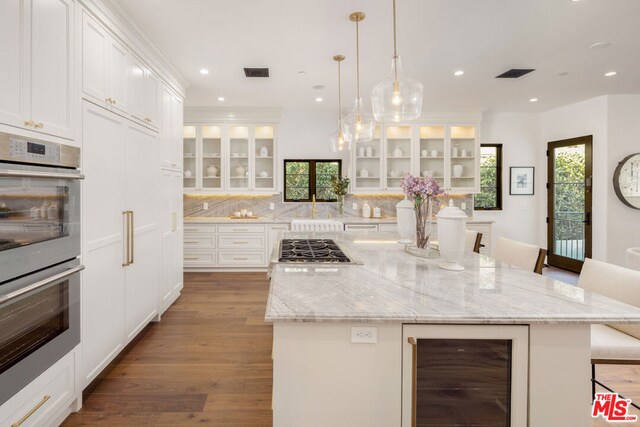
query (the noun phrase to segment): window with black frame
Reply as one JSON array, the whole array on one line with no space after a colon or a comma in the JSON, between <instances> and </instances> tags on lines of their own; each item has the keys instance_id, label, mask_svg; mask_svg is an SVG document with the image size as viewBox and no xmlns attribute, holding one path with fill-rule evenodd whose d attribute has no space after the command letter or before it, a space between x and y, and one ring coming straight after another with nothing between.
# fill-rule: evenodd
<instances>
[{"instance_id":1,"label":"window with black frame","mask_svg":"<svg viewBox=\"0 0 640 427\"><path fill-rule=\"evenodd\" d=\"M480 156L480 186L481 192L474 195L474 209L479 210L502 210L502 144L481 144Z\"/></svg>"},{"instance_id":2,"label":"window with black frame","mask_svg":"<svg viewBox=\"0 0 640 427\"><path fill-rule=\"evenodd\" d=\"M332 202L338 200L331 187L332 178L336 176L341 176L341 160L284 160L284 202L311 202L314 195L317 202Z\"/></svg>"}]
</instances>

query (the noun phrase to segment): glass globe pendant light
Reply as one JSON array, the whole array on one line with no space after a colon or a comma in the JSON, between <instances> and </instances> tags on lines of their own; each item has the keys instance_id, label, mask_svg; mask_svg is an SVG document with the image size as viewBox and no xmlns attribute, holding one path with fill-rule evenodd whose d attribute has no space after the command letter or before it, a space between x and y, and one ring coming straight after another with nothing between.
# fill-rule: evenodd
<instances>
[{"instance_id":1,"label":"glass globe pendant light","mask_svg":"<svg viewBox=\"0 0 640 427\"><path fill-rule=\"evenodd\" d=\"M350 149L350 140L346 138L342 130L343 122L342 118L341 103L341 63L346 57L342 55L334 55L333 60L337 62L338 68L338 130L331 134L330 139L330 147L331 151L335 152L339 152Z\"/></svg>"},{"instance_id":2,"label":"glass globe pendant light","mask_svg":"<svg viewBox=\"0 0 640 427\"><path fill-rule=\"evenodd\" d=\"M424 88L420 82L404 77L399 55L397 53L396 26L396 0L393 0L393 16L394 50L391 72L386 76L384 80L375 86L372 92L371 97L373 113L376 120L382 122L404 122L418 118L421 114Z\"/></svg>"},{"instance_id":3,"label":"glass globe pendant light","mask_svg":"<svg viewBox=\"0 0 640 427\"><path fill-rule=\"evenodd\" d=\"M356 86L357 92L353 110L350 113L343 121L342 126L343 135L350 141L355 142L361 142L372 141L374 134L374 123L373 119L365 110L360 95L359 72L359 24L365 17L364 12L355 12L350 15L350 20L356 23Z\"/></svg>"}]
</instances>

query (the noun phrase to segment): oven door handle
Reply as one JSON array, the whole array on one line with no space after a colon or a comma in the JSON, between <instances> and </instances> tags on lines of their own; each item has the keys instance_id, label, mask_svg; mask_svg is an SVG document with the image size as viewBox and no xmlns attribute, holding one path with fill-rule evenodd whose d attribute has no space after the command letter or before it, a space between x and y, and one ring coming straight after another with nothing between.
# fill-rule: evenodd
<instances>
[{"instance_id":1,"label":"oven door handle","mask_svg":"<svg viewBox=\"0 0 640 427\"><path fill-rule=\"evenodd\" d=\"M81 271L85 268L82 264L80 266L69 269L63 272L43 280L37 282L31 285L16 291L0 296L0 305L4 304L23 295L31 292L72 275L77 273Z\"/></svg>"},{"instance_id":2,"label":"oven door handle","mask_svg":"<svg viewBox=\"0 0 640 427\"><path fill-rule=\"evenodd\" d=\"M25 177L38 178L61 179L74 179L81 180L86 177L82 174L66 173L46 172L36 171L32 171L10 170L4 169L0 171L0 177Z\"/></svg>"}]
</instances>

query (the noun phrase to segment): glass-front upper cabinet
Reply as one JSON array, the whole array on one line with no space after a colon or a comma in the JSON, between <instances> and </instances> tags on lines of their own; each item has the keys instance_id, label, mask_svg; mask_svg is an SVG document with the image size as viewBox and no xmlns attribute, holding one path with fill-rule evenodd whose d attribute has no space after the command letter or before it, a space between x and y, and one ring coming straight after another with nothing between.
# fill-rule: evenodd
<instances>
[{"instance_id":1,"label":"glass-front upper cabinet","mask_svg":"<svg viewBox=\"0 0 640 427\"><path fill-rule=\"evenodd\" d=\"M249 126L239 125L229 125L229 169L228 173L229 179L229 188L232 190L249 190L250 186L249 173L249 157L250 149Z\"/></svg>"},{"instance_id":2,"label":"glass-front upper cabinet","mask_svg":"<svg viewBox=\"0 0 640 427\"><path fill-rule=\"evenodd\" d=\"M274 126L268 125L263 126L254 126L254 169L255 189L259 191L267 189L275 189L275 143Z\"/></svg>"},{"instance_id":3,"label":"glass-front upper cabinet","mask_svg":"<svg viewBox=\"0 0 640 427\"><path fill-rule=\"evenodd\" d=\"M354 151L354 161L355 181L352 185L354 190L380 190L382 187L382 165L383 153L381 133L381 128L377 125L374 130L374 137L371 141L363 142L356 142L355 147L351 147Z\"/></svg>"},{"instance_id":4,"label":"glass-front upper cabinet","mask_svg":"<svg viewBox=\"0 0 640 427\"><path fill-rule=\"evenodd\" d=\"M445 126L421 126L418 131L419 139L419 145L418 149L419 159L419 169L421 177L430 176L435 178L441 186L445 186Z\"/></svg>"},{"instance_id":5,"label":"glass-front upper cabinet","mask_svg":"<svg viewBox=\"0 0 640 427\"><path fill-rule=\"evenodd\" d=\"M196 126L183 126L183 187L186 189L196 189L196 180L197 172L196 168L197 138Z\"/></svg>"},{"instance_id":6,"label":"glass-front upper cabinet","mask_svg":"<svg viewBox=\"0 0 640 427\"><path fill-rule=\"evenodd\" d=\"M412 126L390 126L385 128L386 135L386 190L401 190L401 179L412 172Z\"/></svg>"},{"instance_id":7,"label":"glass-front upper cabinet","mask_svg":"<svg viewBox=\"0 0 640 427\"><path fill-rule=\"evenodd\" d=\"M449 166L450 188L460 192L475 192L478 182L478 164L479 154L476 142L476 126L472 125L464 126L450 126L450 159Z\"/></svg>"},{"instance_id":8,"label":"glass-front upper cabinet","mask_svg":"<svg viewBox=\"0 0 640 427\"><path fill-rule=\"evenodd\" d=\"M201 157L202 171L202 189L214 189L218 190L222 188L222 175L224 167L222 163L222 144L224 127L219 125L202 126L202 153Z\"/></svg>"}]
</instances>

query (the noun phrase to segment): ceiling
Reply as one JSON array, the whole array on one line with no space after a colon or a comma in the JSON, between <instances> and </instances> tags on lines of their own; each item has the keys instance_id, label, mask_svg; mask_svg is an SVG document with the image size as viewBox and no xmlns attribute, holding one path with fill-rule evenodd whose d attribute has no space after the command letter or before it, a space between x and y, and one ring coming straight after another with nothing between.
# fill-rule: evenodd
<instances>
[{"instance_id":1,"label":"ceiling","mask_svg":"<svg viewBox=\"0 0 640 427\"><path fill-rule=\"evenodd\" d=\"M622 93L640 93L640 0L398 0L398 47L407 75L422 82L425 88L424 108L467 108L500 111L542 111L599 95ZM269 107L311 109L337 109L337 67L331 56L341 53L348 57L343 63L343 108L349 108L355 95L355 25L347 18L352 11L364 11L367 18L360 24L362 97L367 101L371 88L389 72L392 49L392 0L109 0L133 19L162 50L189 82L186 102L187 106ZM509 68L536 68L535 72L516 80L494 79ZM271 76L267 79L246 79L242 67L269 67ZM595 49L589 47L596 42L609 42L610 47ZM455 70L465 70L463 77L452 76ZM604 77L604 72L616 70L617 76ZM207 68L211 73L201 76L200 68ZM324 89L312 89L316 85L325 85ZM316 102L315 97L322 97L324 102ZM539 98L535 104L529 98Z\"/></svg>"}]
</instances>

